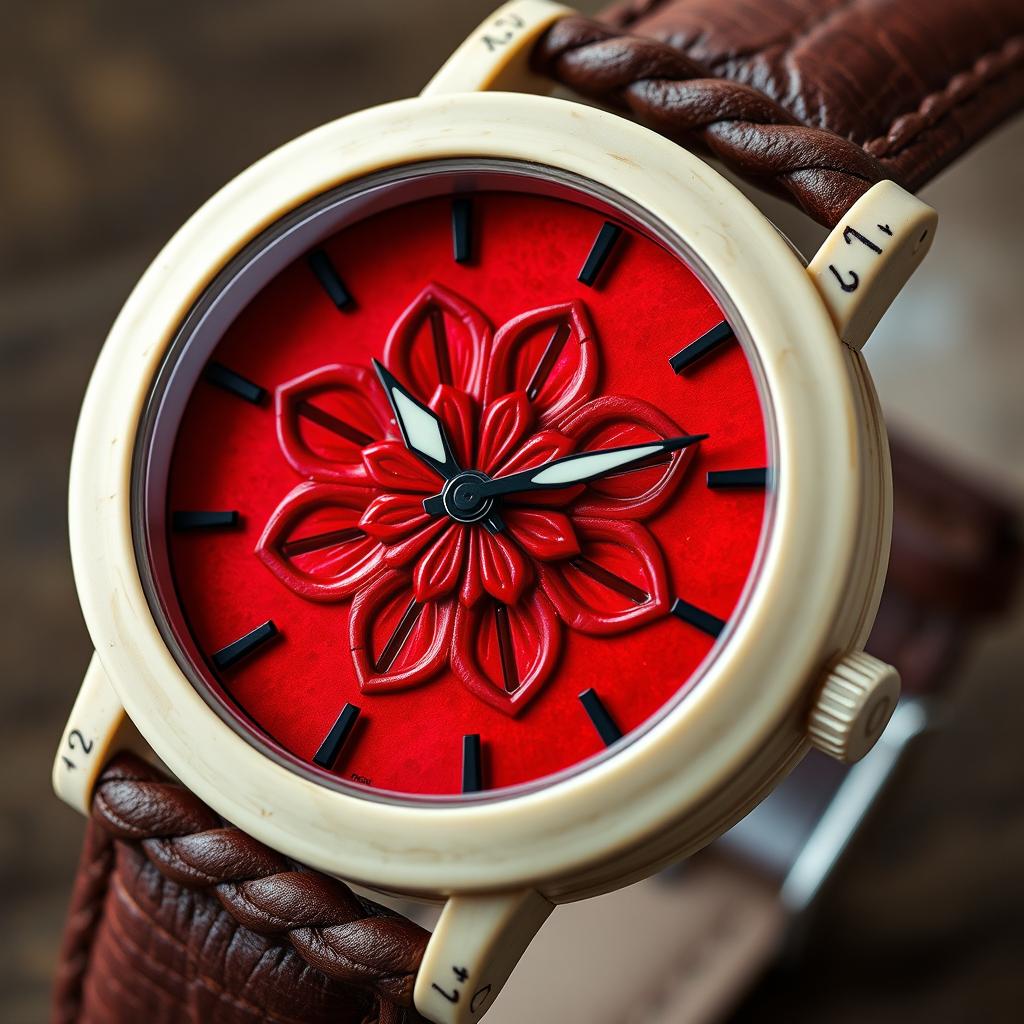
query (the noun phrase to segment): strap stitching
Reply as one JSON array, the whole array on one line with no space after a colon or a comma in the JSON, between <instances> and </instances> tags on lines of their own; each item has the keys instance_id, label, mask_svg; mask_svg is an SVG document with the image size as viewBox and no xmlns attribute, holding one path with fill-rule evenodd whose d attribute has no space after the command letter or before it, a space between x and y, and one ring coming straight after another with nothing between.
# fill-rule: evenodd
<instances>
[{"instance_id":1,"label":"strap stitching","mask_svg":"<svg viewBox=\"0 0 1024 1024\"><path fill-rule=\"evenodd\" d=\"M888 161L893 160L925 131L936 126L959 106L977 97L982 90L1013 70L1017 63L1024 64L1024 36L1013 36L997 49L989 51L974 61L969 71L952 73L943 87L930 93L920 100L915 109L894 117L885 132L864 143L862 147L874 157Z\"/></svg>"}]
</instances>

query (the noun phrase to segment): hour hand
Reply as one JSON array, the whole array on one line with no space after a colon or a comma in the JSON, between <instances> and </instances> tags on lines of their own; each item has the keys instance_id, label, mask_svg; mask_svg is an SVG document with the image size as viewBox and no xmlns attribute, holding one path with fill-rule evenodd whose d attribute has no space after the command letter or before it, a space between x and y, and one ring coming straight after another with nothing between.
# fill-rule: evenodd
<instances>
[{"instance_id":1,"label":"hour hand","mask_svg":"<svg viewBox=\"0 0 1024 1024\"><path fill-rule=\"evenodd\" d=\"M449 441L441 421L431 410L420 402L377 360L373 360L373 365L395 416L405 446L418 458L447 480L462 472L453 455Z\"/></svg>"}]
</instances>

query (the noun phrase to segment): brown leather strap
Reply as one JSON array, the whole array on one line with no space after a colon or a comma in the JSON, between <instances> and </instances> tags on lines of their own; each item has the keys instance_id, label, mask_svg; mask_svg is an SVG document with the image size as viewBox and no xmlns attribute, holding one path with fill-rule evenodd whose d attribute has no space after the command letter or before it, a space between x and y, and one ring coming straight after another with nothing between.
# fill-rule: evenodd
<instances>
[{"instance_id":1,"label":"brown leather strap","mask_svg":"<svg viewBox=\"0 0 1024 1024\"><path fill-rule=\"evenodd\" d=\"M64 943L53 1018L59 1024L118 1024L130 1021L203 1022L314 1022L396 1024L421 1020L411 1009L412 985L429 935L419 926L357 896L339 881L296 865L220 819L194 795L133 755L118 755L103 772L94 796L91 821Z\"/></svg>"},{"instance_id":2,"label":"brown leather strap","mask_svg":"<svg viewBox=\"0 0 1024 1024\"><path fill-rule=\"evenodd\" d=\"M832 227L869 186L887 177L915 190L1024 104L1024 4L1016 0L743 0L635 0L612 7L601 24L576 16L559 21L539 43L533 57L536 68L589 98L626 110L673 139L702 143L734 171L762 186L786 194L817 221Z\"/></svg>"}]
</instances>

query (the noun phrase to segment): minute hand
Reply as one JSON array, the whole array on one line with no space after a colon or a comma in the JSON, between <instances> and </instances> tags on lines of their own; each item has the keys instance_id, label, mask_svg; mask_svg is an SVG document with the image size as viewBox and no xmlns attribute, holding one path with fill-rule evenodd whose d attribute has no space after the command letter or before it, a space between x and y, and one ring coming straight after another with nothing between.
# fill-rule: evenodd
<instances>
[{"instance_id":1,"label":"minute hand","mask_svg":"<svg viewBox=\"0 0 1024 1024\"><path fill-rule=\"evenodd\" d=\"M621 470L652 456L681 449L707 438L707 433L670 438L660 441L580 453L557 459L542 466L489 480L481 484L477 493L481 498L496 497L504 494L545 489L557 489L589 481L617 470Z\"/></svg>"}]
</instances>

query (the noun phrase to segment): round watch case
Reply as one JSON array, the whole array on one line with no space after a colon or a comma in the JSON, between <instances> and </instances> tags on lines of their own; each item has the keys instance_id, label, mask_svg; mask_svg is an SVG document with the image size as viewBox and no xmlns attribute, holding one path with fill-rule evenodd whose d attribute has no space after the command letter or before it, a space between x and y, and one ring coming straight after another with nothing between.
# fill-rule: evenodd
<instances>
[{"instance_id":1,"label":"round watch case","mask_svg":"<svg viewBox=\"0 0 1024 1024\"><path fill-rule=\"evenodd\" d=\"M890 504L886 439L874 392L860 355L840 341L821 296L800 260L762 214L718 173L676 145L613 114L561 100L515 94L485 93L421 97L351 115L299 138L252 166L204 205L172 239L143 276L114 325L89 386L75 443L71 479L71 545L77 585L101 666L142 738L182 781L229 821L302 863L384 891L431 897L532 887L555 902L617 888L703 845L750 809L807 749L807 718L821 680L838 658L861 648L874 615L887 558ZM146 597L133 546L130 494L140 418L165 353L190 308L226 265L267 227L315 197L381 170L451 158L529 162L596 183L642 210L681 246L729 314L731 324L756 363L774 434L773 519L743 614L699 684L648 730L618 753L549 787L483 803L437 806L374 801L316 784L265 756L215 714L183 673L165 644Z\"/></svg>"}]
</instances>

